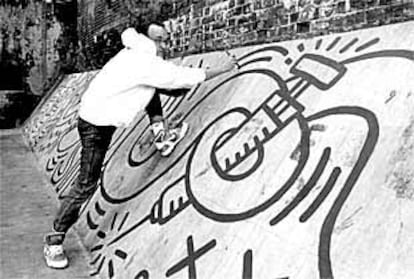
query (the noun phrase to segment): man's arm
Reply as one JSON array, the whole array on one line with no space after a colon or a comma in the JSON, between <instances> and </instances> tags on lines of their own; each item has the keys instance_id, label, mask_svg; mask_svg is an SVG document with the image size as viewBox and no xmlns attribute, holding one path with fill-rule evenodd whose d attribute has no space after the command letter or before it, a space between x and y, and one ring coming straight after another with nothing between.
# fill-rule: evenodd
<instances>
[{"instance_id":1,"label":"man's arm","mask_svg":"<svg viewBox=\"0 0 414 279\"><path fill-rule=\"evenodd\" d=\"M166 89L158 88L156 89L156 93L165 95L169 96L176 97L182 96L189 92L192 89L187 88L169 89L171 90Z\"/></svg>"},{"instance_id":2,"label":"man's arm","mask_svg":"<svg viewBox=\"0 0 414 279\"><path fill-rule=\"evenodd\" d=\"M176 65L171 62L160 59L162 58L157 57L151 60L146 69L144 69L145 75L142 81L145 85L158 88L171 89L186 88L190 88L206 80L208 80L230 71L236 68L237 62L234 58L226 56L227 58L225 62L221 65L207 69L186 67L187 66L180 66Z\"/></svg>"}]
</instances>

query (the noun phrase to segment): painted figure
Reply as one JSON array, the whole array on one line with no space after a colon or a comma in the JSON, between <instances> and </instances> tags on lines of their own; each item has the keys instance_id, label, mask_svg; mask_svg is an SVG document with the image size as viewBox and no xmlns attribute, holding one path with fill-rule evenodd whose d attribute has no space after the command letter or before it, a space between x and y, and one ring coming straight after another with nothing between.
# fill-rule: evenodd
<instances>
[{"instance_id":1,"label":"painted figure","mask_svg":"<svg viewBox=\"0 0 414 279\"><path fill-rule=\"evenodd\" d=\"M44 256L48 267L55 268L65 268L69 264L63 248L63 243L66 233L77 220L81 206L94 194L101 172L103 162L114 132L117 127L127 127L132 123L137 113L145 109L149 115L152 129L155 137L154 144L164 157L169 155L177 144L184 136L188 127L186 123L174 129L168 129L164 122L159 94L174 96L185 94L186 90L200 83L232 70L236 68L237 63L234 58L229 57L219 66L207 69L178 66L163 59L163 55L167 46L168 33L161 23L152 23L148 25L126 29L122 34L122 41L124 48L111 59L102 69L90 84L82 98L79 113L78 127L82 148L81 152L80 169L77 181L62 200L53 224L53 231L45 236Z\"/></svg>"}]
</instances>

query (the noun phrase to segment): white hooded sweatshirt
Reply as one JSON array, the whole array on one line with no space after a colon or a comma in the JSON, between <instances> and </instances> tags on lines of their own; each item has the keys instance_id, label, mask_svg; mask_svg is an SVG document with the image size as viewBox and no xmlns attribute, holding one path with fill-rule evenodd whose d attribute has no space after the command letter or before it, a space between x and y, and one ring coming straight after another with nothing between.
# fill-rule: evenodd
<instances>
[{"instance_id":1,"label":"white hooded sweatshirt","mask_svg":"<svg viewBox=\"0 0 414 279\"><path fill-rule=\"evenodd\" d=\"M128 28L121 34L122 42L125 47L108 62L91 82L88 88L82 98L80 106L79 115L82 119L98 126L106 126L110 125L118 127L125 127L131 124L137 113L145 109L153 96L156 88L172 89L183 88L190 88L206 79L205 71L203 69L178 66L170 62L164 60L156 55L156 46L154 42L145 36L136 32L134 28Z\"/></svg>"}]
</instances>

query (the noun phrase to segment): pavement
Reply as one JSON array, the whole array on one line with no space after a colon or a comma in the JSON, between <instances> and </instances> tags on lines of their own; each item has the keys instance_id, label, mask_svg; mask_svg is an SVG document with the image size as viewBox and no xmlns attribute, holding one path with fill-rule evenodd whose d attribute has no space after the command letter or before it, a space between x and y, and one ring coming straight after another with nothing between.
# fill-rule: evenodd
<instances>
[{"instance_id":1,"label":"pavement","mask_svg":"<svg viewBox=\"0 0 414 279\"><path fill-rule=\"evenodd\" d=\"M25 145L19 129L0 130L0 250L1 264L0 277L12 279L34 278L58 278L62 279L85 278L90 278L87 265L88 259L75 232L71 231L68 235L64 245L71 263L70 267L64 270L54 270L46 267L43 258L43 235L49 231L57 204L56 196L47 186L46 179L37 166L35 157L29 148Z\"/></svg>"}]
</instances>

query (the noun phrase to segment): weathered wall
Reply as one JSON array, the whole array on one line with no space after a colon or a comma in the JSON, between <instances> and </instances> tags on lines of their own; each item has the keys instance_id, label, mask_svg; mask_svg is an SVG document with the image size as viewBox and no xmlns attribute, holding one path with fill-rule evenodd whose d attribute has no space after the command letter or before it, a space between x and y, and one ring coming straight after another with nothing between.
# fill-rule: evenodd
<instances>
[{"instance_id":1,"label":"weathered wall","mask_svg":"<svg viewBox=\"0 0 414 279\"><path fill-rule=\"evenodd\" d=\"M31 95L25 94L24 90L0 90L0 129L7 129L19 127L31 114L31 113L38 103L40 97L35 95Z\"/></svg>"},{"instance_id":2,"label":"weathered wall","mask_svg":"<svg viewBox=\"0 0 414 279\"><path fill-rule=\"evenodd\" d=\"M103 0L78 0L78 30L80 43L82 47L82 51L85 67L88 69L99 69L116 53L122 48L120 37L120 33L126 28L133 25L138 22L162 18L160 21L168 19L171 9L165 9L172 0L143 0L139 1L133 0L113 0L109 1Z\"/></svg>"},{"instance_id":3,"label":"weathered wall","mask_svg":"<svg viewBox=\"0 0 414 279\"><path fill-rule=\"evenodd\" d=\"M37 95L43 95L44 89L51 86L56 78L58 54L56 50L56 42L61 32L61 26L51 14L47 14L47 29L46 40L44 40L45 34L42 33L45 16L42 12L42 5L41 1L30 0L24 4L4 4L0 5L1 30L0 37L0 51L1 57L0 66L1 70L0 85L0 89L12 89L25 90ZM47 66L46 71L43 67L43 61L47 61ZM46 47L42 44L46 42Z\"/></svg>"},{"instance_id":4,"label":"weathered wall","mask_svg":"<svg viewBox=\"0 0 414 279\"><path fill-rule=\"evenodd\" d=\"M132 25L136 22L150 18L157 18L166 20L171 33L170 57L207 52L225 48L281 41L347 31L409 20L414 18L414 3L410 0L256 0L147 0L143 1L131 0L79 0L79 26L80 38L91 69L96 69L103 65L119 48L117 37L126 27Z\"/></svg>"},{"instance_id":5,"label":"weathered wall","mask_svg":"<svg viewBox=\"0 0 414 279\"><path fill-rule=\"evenodd\" d=\"M188 9L181 9L177 15L168 21L172 32L172 53L196 53L232 47L293 39L340 32L380 25L409 19L414 17L414 6L412 1L388 0L365 0L361 1L347 0L228 0L224 1L212 0L189 2L193 2Z\"/></svg>"},{"instance_id":6,"label":"weathered wall","mask_svg":"<svg viewBox=\"0 0 414 279\"><path fill-rule=\"evenodd\" d=\"M146 115L140 114L132 127L117 130L106 158L98 190L84 209L76 228L91 254L91 268L103 278L296 278L405 278L414 278L414 206L414 48L414 21L370 29L308 39L233 49L242 67L240 71L203 84L181 98L163 98L164 109L169 119L180 118L190 123L189 134L170 157L164 159L153 149ZM79 99L96 71L68 76L26 123L24 134L52 186L60 196L74 183L78 167L80 145L75 127ZM188 57L176 63L203 67L220 63L222 52Z\"/></svg>"},{"instance_id":7,"label":"weathered wall","mask_svg":"<svg viewBox=\"0 0 414 279\"><path fill-rule=\"evenodd\" d=\"M166 21L171 33L170 57L206 52L225 48L279 41L312 36L409 20L414 17L414 4L412 0L370 0L364 1L342 0L206 0L147 0L143 1L129 0L58 0L47 6L47 36L42 33L42 0L28 0L22 1L2 0L0 4L1 31L0 36L0 51L2 55L0 66L1 77L7 77L0 81L0 89L25 89L41 96L56 80L61 73L81 72L101 68L121 47L119 34L128 26L147 18L158 18ZM47 37L46 56L43 52L42 37ZM42 61L46 61L48 67L42 68ZM76 25L76 10L79 15Z\"/></svg>"}]
</instances>

